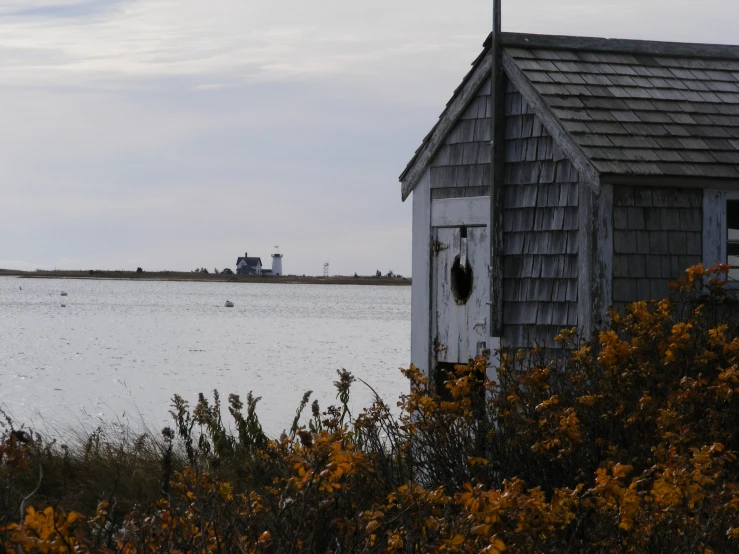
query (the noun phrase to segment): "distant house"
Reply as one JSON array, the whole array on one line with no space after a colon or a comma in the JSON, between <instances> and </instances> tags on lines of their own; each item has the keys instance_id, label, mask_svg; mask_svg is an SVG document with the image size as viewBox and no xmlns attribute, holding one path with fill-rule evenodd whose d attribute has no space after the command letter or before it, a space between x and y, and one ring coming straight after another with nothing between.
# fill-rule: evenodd
<instances>
[{"instance_id":1,"label":"distant house","mask_svg":"<svg viewBox=\"0 0 739 554\"><path fill-rule=\"evenodd\" d=\"M247 252L244 257L238 257L236 264L236 273L242 275L258 275L262 274L262 265L261 258L257 257L249 257Z\"/></svg>"},{"instance_id":2,"label":"distant house","mask_svg":"<svg viewBox=\"0 0 739 554\"><path fill-rule=\"evenodd\" d=\"M412 362L428 373L496 348L556 347L553 338L562 327L578 326L588 333L597 329L609 306L666 296L669 282L693 264L728 263L739 269L739 47L503 33L494 58L491 38L401 176L403 200L413 194ZM496 82L491 82L491 67L495 67Z\"/></svg>"}]
</instances>

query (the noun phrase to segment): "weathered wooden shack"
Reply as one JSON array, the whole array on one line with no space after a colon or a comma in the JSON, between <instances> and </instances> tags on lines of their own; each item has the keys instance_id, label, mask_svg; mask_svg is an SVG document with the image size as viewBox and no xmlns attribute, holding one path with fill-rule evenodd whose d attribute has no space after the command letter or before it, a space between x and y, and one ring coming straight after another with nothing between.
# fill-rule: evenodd
<instances>
[{"instance_id":1,"label":"weathered wooden shack","mask_svg":"<svg viewBox=\"0 0 739 554\"><path fill-rule=\"evenodd\" d=\"M428 372L444 364L465 362L485 348L554 347L553 338L561 328L579 326L588 334L599 324L609 306L664 296L669 282L693 264L731 263L739 267L739 47L504 33L490 39L401 176L403 200L413 195L412 363ZM491 83L491 66L499 68Z\"/></svg>"}]
</instances>

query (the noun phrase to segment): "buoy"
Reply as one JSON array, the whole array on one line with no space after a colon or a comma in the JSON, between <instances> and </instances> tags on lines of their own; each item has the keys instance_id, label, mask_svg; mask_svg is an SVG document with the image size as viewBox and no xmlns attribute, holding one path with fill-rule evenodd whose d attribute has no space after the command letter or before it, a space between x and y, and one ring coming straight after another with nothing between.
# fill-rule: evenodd
<instances>
[{"instance_id":1,"label":"buoy","mask_svg":"<svg viewBox=\"0 0 739 554\"><path fill-rule=\"evenodd\" d=\"M65 292L61 292L61 296L67 296L69 295Z\"/></svg>"},{"instance_id":2,"label":"buoy","mask_svg":"<svg viewBox=\"0 0 739 554\"><path fill-rule=\"evenodd\" d=\"M66 304L61 304L61 307L65 308L66 306Z\"/></svg>"},{"instance_id":3,"label":"buoy","mask_svg":"<svg viewBox=\"0 0 739 554\"><path fill-rule=\"evenodd\" d=\"M228 308L234 307L234 304L230 301L226 301L225 306L226 307L230 307Z\"/></svg>"}]
</instances>

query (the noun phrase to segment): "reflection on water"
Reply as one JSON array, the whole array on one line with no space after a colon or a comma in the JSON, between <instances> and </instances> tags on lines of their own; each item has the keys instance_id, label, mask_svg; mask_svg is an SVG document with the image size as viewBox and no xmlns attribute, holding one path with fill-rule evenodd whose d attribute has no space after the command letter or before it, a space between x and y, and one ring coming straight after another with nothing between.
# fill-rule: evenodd
<instances>
[{"instance_id":1,"label":"reflection on water","mask_svg":"<svg viewBox=\"0 0 739 554\"><path fill-rule=\"evenodd\" d=\"M199 393L218 389L224 399L230 393L245 395L250 390L262 398L258 412L266 430L272 435L289 426L303 392L311 389L324 407L336 401L333 386L338 368L345 368L366 381L392 405L396 397L408 388L398 368L408 364L410 339L410 287L391 287L173 282L163 282L0 278L0 405L16 419L39 427L64 426L81 420L86 424L120 418L157 428L169 423L169 400L175 392L193 402ZM354 384L353 404L355 411L368 404L372 395L362 384ZM225 300L231 300L236 307L224 308Z\"/></svg>"}]
</instances>

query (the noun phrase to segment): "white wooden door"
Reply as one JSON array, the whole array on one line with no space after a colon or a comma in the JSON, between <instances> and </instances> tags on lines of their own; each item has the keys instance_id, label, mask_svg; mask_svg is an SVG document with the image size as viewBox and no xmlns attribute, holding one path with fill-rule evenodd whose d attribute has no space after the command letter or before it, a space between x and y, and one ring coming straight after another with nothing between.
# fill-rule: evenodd
<instances>
[{"instance_id":1,"label":"white wooden door","mask_svg":"<svg viewBox=\"0 0 739 554\"><path fill-rule=\"evenodd\" d=\"M479 354L489 341L487 329L488 294L488 235L486 227L434 228L434 244L432 278L433 293L432 298L432 312L433 362L464 363Z\"/></svg>"}]
</instances>

